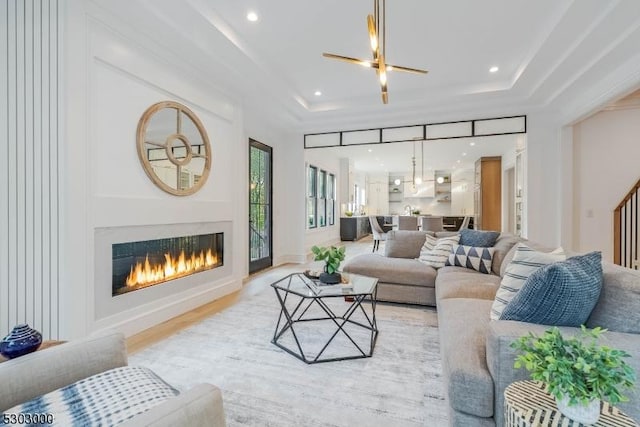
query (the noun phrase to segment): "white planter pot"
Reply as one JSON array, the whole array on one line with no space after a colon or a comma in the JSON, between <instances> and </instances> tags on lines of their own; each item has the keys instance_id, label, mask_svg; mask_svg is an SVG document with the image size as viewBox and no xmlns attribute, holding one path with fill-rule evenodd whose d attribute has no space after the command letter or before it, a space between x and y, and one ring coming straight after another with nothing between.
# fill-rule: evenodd
<instances>
[{"instance_id":1,"label":"white planter pot","mask_svg":"<svg viewBox=\"0 0 640 427\"><path fill-rule=\"evenodd\" d=\"M557 406L561 413L567 417L582 424L588 425L597 423L600 414L601 403L599 399L593 400L586 405L579 403L569 407L569 397L564 397L560 400L556 399Z\"/></svg>"}]
</instances>

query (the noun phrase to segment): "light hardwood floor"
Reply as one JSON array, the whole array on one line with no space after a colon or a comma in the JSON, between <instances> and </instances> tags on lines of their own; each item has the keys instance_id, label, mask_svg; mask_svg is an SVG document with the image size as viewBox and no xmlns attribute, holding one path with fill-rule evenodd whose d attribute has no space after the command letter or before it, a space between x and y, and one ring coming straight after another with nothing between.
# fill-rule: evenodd
<instances>
[{"instance_id":1,"label":"light hardwood floor","mask_svg":"<svg viewBox=\"0 0 640 427\"><path fill-rule=\"evenodd\" d=\"M302 271L312 265L318 264L311 262L306 264L287 264L265 270L252 275L245 279L241 290L228 295L192 310L132 336L127 339L127 351L132 354L167 338L176 333L209 317L214 315L235 304L242 299L261 291L279 278L287 274L298 271ZM371 235L356 242L341 242L346 248L346 260L360 254L371 252L373 245ZM384 242L381 242L378 253L384 254Z\"/></svg>"}]
</instances>

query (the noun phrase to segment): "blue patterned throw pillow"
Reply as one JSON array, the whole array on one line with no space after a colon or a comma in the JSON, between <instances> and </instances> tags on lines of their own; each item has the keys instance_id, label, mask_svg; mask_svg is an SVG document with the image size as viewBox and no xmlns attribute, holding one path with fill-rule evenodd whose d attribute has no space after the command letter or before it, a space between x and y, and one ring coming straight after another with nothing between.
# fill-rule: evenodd
<instances>
[{"instance_id":1,"label":"blue patterned throw pillow","mask_svg":"<svg viewBox=\"0 0 640 427\"><path fill-rule=\"evenodd\" d=\"M478 271L482 273L489 274L491 273L491 269L494 251L494 248L466 246L462 245L454 245L446 261L445 265L450 266L457 266L464 267Z\"/></svg>"},{"instance_id":2,"label":"blue patterned throw pillow","mask_svg":"<svg viewBox=\"0 0 640 427\"><path fill-rule=\"evenodd\" d=\"M603 276L600 252L593 252L585 255L572 257L564 261L553 263L540 268L529 276L520 290L506 306L499 320L514 320L539 324L558 326L580 326L586 322L597 302L602 288Z\"/></svg>"},{"instance_id":3,"label":"blue patterned throw pillow","mask_svg":"<svg viewBox=\"0 0 640 427\"><path fill-rule=\"evenodd\" d=\"M469 229L463 229L460 233L460 243L461 245L477 247L493 247L501 233L494 231L485 231Z\"/></svg>"}]
</instances>

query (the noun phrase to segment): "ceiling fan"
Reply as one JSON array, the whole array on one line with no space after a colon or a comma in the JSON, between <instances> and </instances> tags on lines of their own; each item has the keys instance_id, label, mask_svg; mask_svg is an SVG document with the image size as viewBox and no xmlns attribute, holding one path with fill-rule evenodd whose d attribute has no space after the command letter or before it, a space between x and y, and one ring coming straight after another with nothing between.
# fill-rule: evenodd
<instances>
[{"instance_id":1,"label":"ceiling fan","mask_svg":"<svg viewBox=\"0 0 640 427\"><path fill-rule=\"evenodd\" d=\"M381 86L381 90L382 100L384 104L388 103L387 71L400 71L421 74L425 74L429 71L420 69L388 64L385 62L386 52L386 0L374 0L374 13L367 16L367 23L369 36L373 59L372 61L359 59L330 53L323 53L324 57L330 58L357 64L375 69ZM379 6L382 1L382 8Z\"/></svg>"}]
</instances>

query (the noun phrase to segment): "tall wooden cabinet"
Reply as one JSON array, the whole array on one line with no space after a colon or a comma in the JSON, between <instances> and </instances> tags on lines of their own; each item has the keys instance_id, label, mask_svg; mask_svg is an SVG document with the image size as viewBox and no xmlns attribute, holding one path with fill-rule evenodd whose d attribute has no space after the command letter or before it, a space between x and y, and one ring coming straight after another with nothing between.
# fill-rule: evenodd
<instances>
[{"instance_id":1,"label":"tall wooden cabinet","mask_svg":"<svg viewBox=\"0 0 640 427\"><path fill-rule=\"evenodd\" d=\"M502 175L501 156L494 157L482 157L477 160L475 164L475 175L474 206L476 215L475 228L481 230L501 231L502 198L501 179Z\"/></svg>"}]
</instances>

